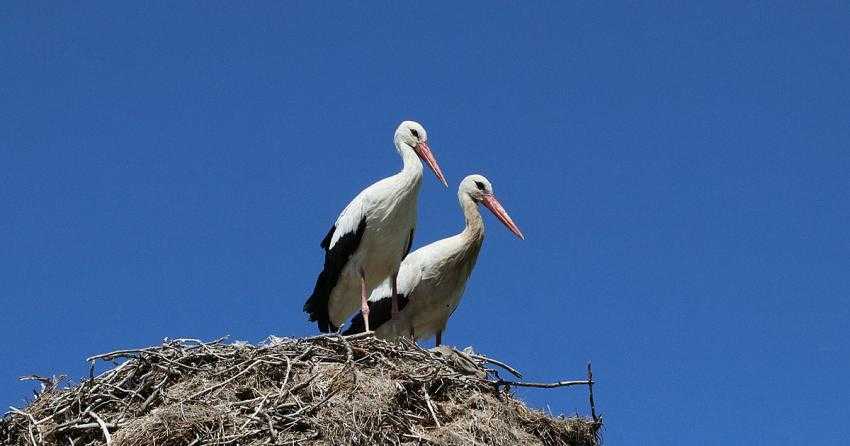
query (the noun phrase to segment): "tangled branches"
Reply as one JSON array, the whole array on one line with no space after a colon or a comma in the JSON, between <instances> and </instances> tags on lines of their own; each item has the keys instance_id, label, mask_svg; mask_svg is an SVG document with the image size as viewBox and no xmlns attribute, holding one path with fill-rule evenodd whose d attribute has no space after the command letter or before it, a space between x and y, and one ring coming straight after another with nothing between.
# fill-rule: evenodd
<instances>
[{"instance_id":1,"label":"tangled branches","mask_svg":"<svg viewBox=\"0 0 850 446\"><path fill-rule=\"evenodd\" d=\"M389 342L362 335L346 336L330 335L301 339L275 338L260 346L182 339L166 341L161 346L117 351L91 357L92 376L77 386L63 387L61 380L40 378L44 389L26 409L12 408L0 422L0 445L113 445L120 446L164 445L357 444L500 444L597 445L600 418L553 418L529 409L510 395L509 386L539 386L588 385L589 380L544 384L504 381L488 364L514 369L489 358L445 348L425 350L408 341ZM94 377L94 366L98 361L112 364L112 368Z\"/></svg>"}]
</instances>

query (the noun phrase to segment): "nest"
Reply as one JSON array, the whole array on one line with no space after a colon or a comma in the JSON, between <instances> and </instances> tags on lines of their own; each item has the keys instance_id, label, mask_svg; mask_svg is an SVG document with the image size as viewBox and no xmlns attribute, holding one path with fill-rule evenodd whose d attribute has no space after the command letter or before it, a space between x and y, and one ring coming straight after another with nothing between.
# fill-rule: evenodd
<instances>
[{"instance_id":1,"label":"nest","mask_svg":"<svg viewBox=\"0 0 850 446\"><path fill-rule=\"evenodd\" d=\"M425 350L408 341L389 342L360 334L352 336L326 335L303 339L276 338L258 346L181 339L148 348L118 351L92 357L92 376L77 385L70 386L61 379L32 378L42 381L42 389L25 409L13 409L0 420L0 445L98 445L133 446L209 445L365 445L388 444L427 445L598 445L601 422L593 409L593 417L553 417L529 408L511 395L511 386L556 387L568 385L588 385L592 392L592 379L545 384L501 380L495 364L515 373L509 366L477 354L444 348ZM94 377L96 362L107 363L112 368Z\"/></svg>"}]
</instances>

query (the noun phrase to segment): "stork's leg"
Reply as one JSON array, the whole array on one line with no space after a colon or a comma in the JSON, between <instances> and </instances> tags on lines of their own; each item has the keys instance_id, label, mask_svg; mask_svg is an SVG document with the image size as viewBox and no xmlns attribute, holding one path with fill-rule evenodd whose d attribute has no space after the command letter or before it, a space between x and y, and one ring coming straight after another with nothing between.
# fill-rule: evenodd
<instances>
[{"instance_id":1,"label":"stork's leg","mask_svg":"<svg viewBox=\"0 0 850 446\"><path fill-rule=\"evenodd\" d=\"M442 331L440 330L441 331L437 331L436 335L435 346L440 346L442 342Z\"/></svg>"},{"instance_id":2,"label":"stork's leg","mask_svg":"<svg viewBox=\"0 0 850 446\"><path fill-rule=\"evenodd\" d=\"M370 332L369 318L369 314L370 310L368 304L367 287L366 283L365 274L361 271L360 278L361 276L361 313L363 317L364 321L365 328L365 332Z\"/></svg>"},{"instance_id":3,"label":"stork's leg","mask_svg":"<svg viewBox=\"0 0 850 446\"><path fill-rule=\"evenodd\" d=\"M392 319L396 319L398 315L399 311L398 299L397 284L397 277L398 273L394 273L391 277L392 294L391 303L391 315Z\"/></svg>"}]
</instances>

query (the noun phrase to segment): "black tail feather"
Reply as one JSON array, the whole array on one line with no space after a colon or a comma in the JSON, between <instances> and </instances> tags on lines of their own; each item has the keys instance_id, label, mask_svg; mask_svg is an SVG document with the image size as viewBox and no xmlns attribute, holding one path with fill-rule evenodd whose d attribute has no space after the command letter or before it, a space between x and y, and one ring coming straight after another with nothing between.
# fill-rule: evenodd
<instances>
[{"instance_id":1,"label":"black tail feather","mask_svg":"<svg viewBox=\"0 0 850 446\"><path fill-rule=\"evenodd\" d=\"M320 244L326 251L324 267L317 278L313 293L305 302L303 309L309 316L309 320L317 322L319 330L324 333L339 330L330 320L328 306L331 293L338 283L341 274L350 257L357 250L365 230L366 224L365 217L359 224L356 232L350 232L342 235L332 249L329 249L331 240L337 227L333 226Z\"/></svg>"}]
</instances>

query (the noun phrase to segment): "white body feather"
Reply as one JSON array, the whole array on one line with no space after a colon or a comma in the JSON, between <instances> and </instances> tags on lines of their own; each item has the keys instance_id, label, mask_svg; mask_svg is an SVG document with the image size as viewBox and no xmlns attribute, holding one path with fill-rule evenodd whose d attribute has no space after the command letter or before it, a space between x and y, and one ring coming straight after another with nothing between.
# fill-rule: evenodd
<instances>
[{"instance_id":1,"label":"white body feather","mask_svg":"<svg viewBox=\"0 0 850 446\"><path fill-rule=\"evenodd\" d=\"M429 244L409 254L401 264L398 277L398 293L407 297L408 302L396 319L388 321L376 329L376 335L385 338L392 338L414 334L416 340L426 339L445 329L448 319L458 306L482 246L484 235L483 223L475 203L466 196L461 196L460 200L467 222L466 228L460 234ZM370 300L375 301L392 295L390 280L383 283L371 293Z\"/></svg>"},{"instance_id":2,"label":"white body feather","mask_svg":"<svg viewBox=\"0 0 850 446\"><path fill-rule=\"evenodd\" d=\"M372 289L397 271L417 219L417 204L422 174L422 164L413 156L411 166L405 158L405 169L397 174L373 184L356 196L342 212L336 222L336 229L331 240L331 249L343 234L356 231L361 219L365 217L366 225L360 244L342 271L336 286L331 293L328 305L330 320L335 326L341 326L350 315L360 308L360 296L361 292L360 271L365 274L367 291Z\"/></svg>"}]
</instances>

